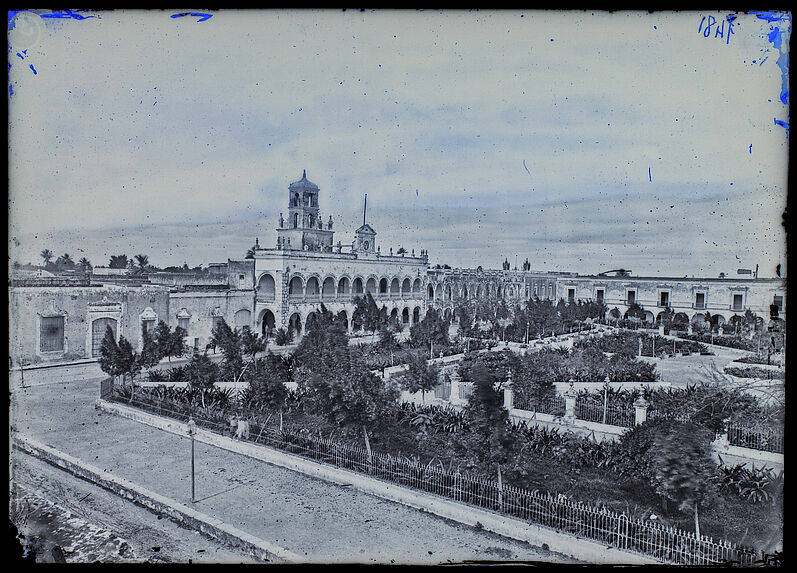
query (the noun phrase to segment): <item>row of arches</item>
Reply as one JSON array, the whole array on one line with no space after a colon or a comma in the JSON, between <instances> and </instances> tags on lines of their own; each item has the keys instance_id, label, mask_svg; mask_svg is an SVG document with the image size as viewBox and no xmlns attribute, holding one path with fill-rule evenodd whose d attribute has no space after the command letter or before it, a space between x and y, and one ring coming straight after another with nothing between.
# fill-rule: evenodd
<instances>
[{"instance_id":1,"label":"row of arches","mask_svg":"<svg viewBox=\"0 0 797 573\"><path fill-rule=\"evenodd\" d=\"M682 324L686 326L690 325L694 327L708 323L712 326L720 326L737 322L743 320L743 317L737 314L729 314L727 315L723 313L711 314L696 312L690 317L687 312L678 312L673 315L672 320L673 324ZM664 311L655 314L649 310L644 310L644 316L641 320L647 323L659 325L662 321L664 315ZM617 318L630 319L629 310L624 313L616 312L613 309L608 312L608 318ZM762 324L764 319L757 317L757 323Z\"/></svg>"},{"instance_id":2,"label":"row of arches","mask_svg":"<svg viewBox=\"0 0 797 573\"><path fill-rule=\"evenodd\" d=\"M429 301L449 301L461 298L468 299L515 298L522 297L524 293L522 285L518 284L479 283L471 284L446 281L442 283L432 283L428 285L428 289L427 296Z\"/></svg>"},{"instance_id":3,"label":"row of arches","mask_svg":"<svg viewBox=\"0 0 797 573\"><path fill-rule=\"evenodd\" d=\"M321 280L321 276L311 276L305 281L300 275L293 275L288 283L288 293L290 297L315 297L331 300L336 298L357 295L363 295L368 291L374 296L387 295L393 297L418 297L422 291L422 282L420 278L415 279L394 277L390 280L386 277L371 276L367 278L355 277L353 281L347 276L337 278L329 275ZM262 299L275 299L275 280L270 274L266 273L259 278L257 285L258 296Z\"/></svg>"},{"instance_id":4,"label":"row of arches","mask_svg":"<svg viewBox=\"0 0 797 573\"><path fill-rule=\"evenodd\" d=\"M305 313L299 312L293 312L288 318L287 323L289 327L295 335L300 335L317 317L316 311L310 311ZM408 325L418 323L421 319L421 307L417 306L413 308L407 307L402 308L396 307L390 311L389 317L400 320L402 324ZM266 309L263 313L261 320L261 331L264 336L273 332L274 328L274 315L271 310ZM344 321L347 330L351 332L361 330L362 326L354 318L350 318L349 314L346 310L342 310L334 314Z\"/></svg>"}]
</instances>

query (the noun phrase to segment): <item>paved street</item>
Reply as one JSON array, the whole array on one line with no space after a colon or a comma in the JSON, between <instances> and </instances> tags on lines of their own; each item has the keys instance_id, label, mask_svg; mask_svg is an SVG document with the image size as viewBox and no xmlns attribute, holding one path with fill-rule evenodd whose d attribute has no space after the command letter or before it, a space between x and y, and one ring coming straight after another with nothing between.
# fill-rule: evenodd
<instances>
[{"instance_id":1,"label":"paved street","mask_svg":"<svg viewBox=\"0 0 797 573\"><path fill-rule=\"evenodd\" d=\"M564 558L550 552L452 522L341 486L329 484L221 449L197 443L197 502L193 507L268 542L305 556L309 562L410 563L424 564L480 560L560 561ZM11 419L13 429L95 466L182 503L190 504L189 439L95 410L93 403L98 396L99 377L75 379L76 375L92 376L92 365L71 368L69 372L50 369L26 374L26 388L13 384ZM12 471L20 463L12 457ZM115 532L124 539L125 531Z\"/></svg>"}]
</instances>

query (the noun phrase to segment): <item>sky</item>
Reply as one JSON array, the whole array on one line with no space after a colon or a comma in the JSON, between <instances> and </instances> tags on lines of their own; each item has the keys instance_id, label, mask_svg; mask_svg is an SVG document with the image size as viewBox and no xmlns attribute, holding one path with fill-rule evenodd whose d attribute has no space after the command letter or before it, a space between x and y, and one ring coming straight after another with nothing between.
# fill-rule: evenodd
<instances>
[{"instance_id":1,"label":"sky","mask_svg":"<svg viewBox=\"0 0 797 573\"><path fill-rule=\"evenodd\" d=\"M320 215L335 220L336 240L349 245L362 221L364 194L368 195L367 217L383 253L400 248L428 250L430 264L499 269L505 259L519 266L528 258L533 270L591 274L624 267L639 276L712 276L760 266L759 277L774 277L778 263L785 277L785 232L782 225L788 174L788 50L792 15L714 12L230 10L181 12L157 10L61 11L9 12L9 261L40 263L43 248L105 266L112 254L147 254L154 265L196 265L242 258L255 241L273 248L280 211L287 215L288 185L306 175L320 187Z\"/></svg>"}]
</instances>

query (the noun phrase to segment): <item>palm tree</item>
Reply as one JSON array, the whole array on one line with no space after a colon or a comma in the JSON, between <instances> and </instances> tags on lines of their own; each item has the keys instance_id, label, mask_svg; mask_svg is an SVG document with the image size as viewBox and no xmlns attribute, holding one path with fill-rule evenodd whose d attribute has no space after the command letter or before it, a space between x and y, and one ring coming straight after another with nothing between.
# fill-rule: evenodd
<instances>
[{"instance_id":1,"label":"palm tree","mask_svg":"<svg viewBox=\"0 0 797 573\"><path fill-rule=\"evenodd\" d=\"M144 272L149 265L149 260L147 255L142 254L138 254L134 257L139 267L138 272Z\"/></svg>"},{"instance_id":2,"label":"palm tree","mask_svg":"<svg viewBox=\"0 0 797 573\"><path fill-rule=\"evenodd\" d=\"M71 257L67 252L56 259L56 264L64 266L70 268L74 268L75 264Z\"/></svg>"},{"instance_id":3,"label":"palm tree","mask_svg":"<svg viewBox=\"0 0 797 573\"><path fill-rule=\"evenodd\" d=\"M77 264L78 269L85 273L90 273L92 269L92 265L90 261L86 257L82 257Z\"/></svg>"},{"instance_id":4,"label":"palm tree","mask_svg":"<svg viewBox=\"0 0 797 573\"><path fill-rule=\"evenodd\" d=\"M52 251L49 249L45 249L41 251L40 255L43 259L45 268L48 264L49 264L52 259L54 255Z\"/></svg>"}]
</instances>

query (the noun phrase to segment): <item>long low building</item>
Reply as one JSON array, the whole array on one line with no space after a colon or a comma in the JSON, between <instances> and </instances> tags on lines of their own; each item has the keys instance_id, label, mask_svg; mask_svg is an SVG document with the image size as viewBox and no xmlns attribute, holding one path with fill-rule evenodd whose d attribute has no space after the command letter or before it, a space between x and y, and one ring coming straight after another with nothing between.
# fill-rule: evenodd
<instances>
[{"instance_id":1,"label":"long low building","mask_svg":"<svg viewBox=\"0 0 797 573\"><path fill-rule=\"evenodd\" d=\"M449 318L460 302L476 299L504 300L513 305L533 298L604 301L609 312L624 317L633 304L642 305L646 319L652 322L668 307L692 323L707 319L720 324L748 310L767 320L773 305L785 319L786 280L778 278L689 278L609 276L580 276L575 273L533 271L527 259L519 271L505 261L502 269L463 269L429 265L427 251L382 251L376 240L376 231L364 220L350 244L335 243L332 218L323 223L319 210L319 188L303 176L288 186L287 219L280 213L275 247L261 248L257 239L249 259L210 264L205 273L154 273L147 275L104 274L92 277L71 277L12 272L9 292L11 360L16 364L96 358L108 325L140 350L144 334L161 320L187 330L186 345L204 350L217 323L223 320L235 328L248 328L269 337L278 329L285 328L300 336L322 305L345 319L350 333L360 328L353 318L355 298L370 292L380 307L409 327L434 309Z\"/></svg>"},{"instance_id":2,"label":"long low building","mask_svg":"<svg viewBox=\"0 0 797 573\"><path fill-rule=\"evenodd\" d=\"M573 273L550 273L527 270L509 270L506 264L504 270L462 269L447 269L429 268L428 304L447 314L461 301L466 300L499 298L515 303L534 298L571 301L590 300L603 303L620 318L625 317L632 305L642 306L646 322L656 322L661 314L668 308L688 322L696 322L710 319L714 324L727 322L735 315L742 315L749 310L765 320L769 319L772 306L777 306L779 318L785 318L786 280L778 278L695 278L580 275Z\"/></svg>"}]
</instances>

